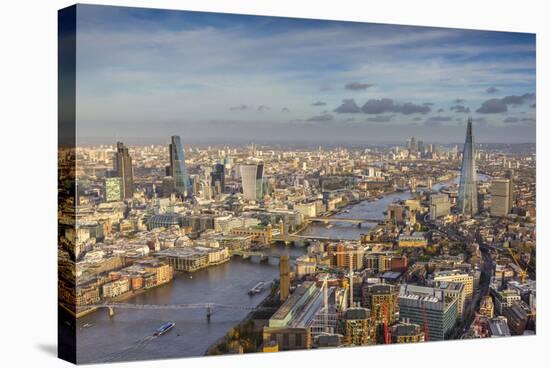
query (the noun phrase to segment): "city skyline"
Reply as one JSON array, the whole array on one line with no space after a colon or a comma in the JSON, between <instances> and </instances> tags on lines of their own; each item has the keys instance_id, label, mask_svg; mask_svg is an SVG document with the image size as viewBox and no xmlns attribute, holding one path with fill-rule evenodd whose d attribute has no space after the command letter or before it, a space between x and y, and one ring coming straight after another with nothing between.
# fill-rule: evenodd
<instances>
[{"instance_id":1,"label":"city skyline","mask_svg":"<svg viewBox=\"0 0 550 368\"><path fill-rule=\"evenodd\" d=\"M76 5L59 11L58 265L58 356L76 364L219 355L537 335L537 198L536 155L535 36L531 34L100 6Z\"/></svg>"},{"instance_id":2,"label":"city skyline","mask_svg":"<svg viewBox=\"0 0 550 368\"><path fill-rule=\"evenodd\" d=\"M82 143L105 143L116 135L131 143L160 143L165 136L180 134L184 142L222 141L239 142L268 139L274 142L287 142L302 136L305 141L324 141L328 135L334 141L360 140L375 143L400 141L411 135L424 136L426 140L448 143L451 138L462 134L467 116L472 116L479 142L535 142L535 35L529 34L298 19L128 8L83 6L78 14L79 66L77 73L77 125Z\"/></svg>"}]
</instances>

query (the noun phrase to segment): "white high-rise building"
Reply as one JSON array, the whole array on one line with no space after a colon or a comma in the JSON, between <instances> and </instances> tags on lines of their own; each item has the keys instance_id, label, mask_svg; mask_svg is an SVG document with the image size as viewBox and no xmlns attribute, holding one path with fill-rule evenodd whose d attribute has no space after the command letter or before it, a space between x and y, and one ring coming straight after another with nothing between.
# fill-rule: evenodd
<instances>
[{"instance_id":1,"label":"white high-rise building","mask_svg":"<svg viewBox=\"0 0 550 368\"><path fill-rule=\"evenodd\" d=\"M246 200L256 201L262 198L263 194L263 165L262 161L257 163L253 163L240 165L240 172L242 181L243 195Z\"/></svg>"},{"instance_id":2,"label":"white high-rise building","mask_svg":"<svg viewBox=\"0 0 550 368\"><path fill-rule=\"evenodd\" d=\"M511 211L510 204L511 204L510 181L509 179L494 179L491 184L491 216L500 217L506 216Z\"/></svg>"}]
</instances>

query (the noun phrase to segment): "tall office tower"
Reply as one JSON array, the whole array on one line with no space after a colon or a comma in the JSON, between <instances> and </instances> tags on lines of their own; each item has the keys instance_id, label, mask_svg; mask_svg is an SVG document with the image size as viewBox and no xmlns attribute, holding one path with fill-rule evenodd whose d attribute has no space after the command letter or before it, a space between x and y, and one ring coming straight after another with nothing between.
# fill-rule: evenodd
<instances>
[{"instance_id":1,"label":"tall office tower","mask_svg":"<svg viewBox=\"0 0 550 368\"><path fill-rule=\"evenodd\" d=\"M215 164L211 173L211 184L215 189L217 193L224 193L225 187L225 165L223 164Z\"/></svg>"},{"instance_id":2,"label":"tall office tower","mask_svg":"<svg viewBox=\"0 0 550 368\"><path fill-rule=\"evenodd\" d=\"M130 155L127 147L121 142L117 142L117 151L115 155L114 169L117 173L118 177L122 178L122 198L127 199L132 198L134 189L133 174L132 159Z\"/></svg>"},{"instance_id":3,"label":"tall office tower","mask_svg":"<svg viewBox=\"0 0 550 368\"><path fill-rule=\"evenodd\" d=\"M170 174L174 179L175 191L181 194L189 196L193 193L193 190L186 166L185 159L180 137L178 136L171 136L171 142L169 146L170 156Z\"/></svg>"},{"instance_id":4,"label":"tall office tower","mask_svg":"<svg viewBox=\"0 0 550 368\"><path fill-rule=\"evenodd\" d=\"M424 154L424 142L422 140L418 140L417 145L417 149L421 156L422 155Z\"/></svg>"},{"instance_id":5,"label":"tall office tower","mask_svg":"<svg viewBox=\"0 0 550 368\"><path fill-rule=\"evenodd\" d=\"M264 183L263 178L264 166L263 162L258 162L257 166L256 185L256 197L257 199L261 199L263 197L264 193Z\"/></svg>"},{"instance_id":6,"label":"tall office tower","mask_svg":"<svg viewBox=\"0 0 550 368\"><path fill-rule=\"evenodd\" d=\"M409 142L409 148L410 152L417 152L418 148L417 147L416 138L412 136Z\"/></svg>"},{"instance_id":7,"label":"tall office tower","mask_svg":"<svg viewBox=\"0 0 550 368\"><path fill-rule=\"evenodd\" d=\"M279 268L280 276L280 301L284 301L288 298L290 290L290 259L288 255L282 255L280 258Z\"/></svg>"},{"instance_id":8,"label":"tall office tower","mask_svg":"<svg viewBox=\"0 0 550 368\"><path fill-rule=\"evenodd\" d=\"M511 210L510 205L511 201L510 199L511 195L510 190L510 179L496 179L491 182L491 216L499 217L503 217L507 215Z\"/></svg>"},{"instance_id":9,"label":"tall office tower","mask_svg":"<svg viewBox=\"0 0 550 368\"><path fill-rule=\"evenodd\" d=\"M263 194L263 163L259 162L258 163L246 164L240 165L240 170L242 181L243 194L245 199L250 200L258 200L262 198Z\"/></svg>"},{"instance_id":10,"label":"tall office tower","mask_svg":"<svg viewBox=\"0 0 550 368\"><path fill-rule=\"evenodd\" d=\"M477 183L474 142L472 131L472 119L468 118L466 137L463 152L463 157L457 206L459 212L465 215L473 216L478 212L477 195Z\"/></svg>"}]
</instances>

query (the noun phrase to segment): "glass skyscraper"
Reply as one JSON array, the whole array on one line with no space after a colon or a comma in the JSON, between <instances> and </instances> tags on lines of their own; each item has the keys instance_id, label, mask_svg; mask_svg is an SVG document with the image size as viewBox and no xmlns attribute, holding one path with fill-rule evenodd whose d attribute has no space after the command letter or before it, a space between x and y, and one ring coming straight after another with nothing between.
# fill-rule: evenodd
<instances>
[{"instance_id":1,"label":"glass skyscraper","mask_svg":"<svg viewBox=\"0 0 550 368\"><path fill-rule=\"evenodd\" d=\"M240 170L242 181L243 195L246 200L253 200L255 201L261 199L263 196L263 162L258 162L256 163L244 164L240 166Z\"/></svg>"},{"instance_id":2,"label":"glass skyscraper","mask_svg":"<svg viewBox=\"0 0 550 368\"><path fill-rule=\"evenodd\" d=\"M474 143L472 131L472 119L468 118L466 137L463 152L463 157L459 187L459 193L457 205L459 212L465 215L473 216L478 212L477 195L477 181Z\"/></svg>"},{"instance_id":3,"label":"glass skyscraper","mask_svg":"<svg viewBox=\"0 0 550 368\"><path fill-rule=\"evenodd\" d=\"M189 196L192 195L192 187L190 179L185 162L185 158L180 137L178 136L171 136L171 142L169 146L170 156L170 174L174 180L174 188L177 193L182 194Z\"/></svg>"},{"instance_id":4,"label":"glass skyscraper","mask_svg":"<svg viewBox=\"0 0 550 368\"><path fill-rule=\"evenodd\" d=\"M116 172L118 177L122 178L122 199L129 199L133 197L134 188L133 175L132 159L130 155L127 147L121 142L117 142L117 151L115 155L115 166L114 168Z\"/></svg>"}]
</instances>

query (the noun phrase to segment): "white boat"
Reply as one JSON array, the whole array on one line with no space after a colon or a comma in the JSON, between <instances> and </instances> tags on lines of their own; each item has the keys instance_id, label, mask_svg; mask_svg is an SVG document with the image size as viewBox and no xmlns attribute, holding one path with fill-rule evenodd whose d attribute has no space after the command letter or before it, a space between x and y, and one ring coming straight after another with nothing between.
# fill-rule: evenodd
<instances>
[{"instance_id":1,"label":"white boat","mask_svg":"<svg viewBox=\"0 0 550 368\"><path fill-rule=\"evenodd\" d=\"M265 282L260 282L257 284L247 292L251 296L261 292L262 291L264 286L265 286Z\"/></svg>"}]
</instances>

